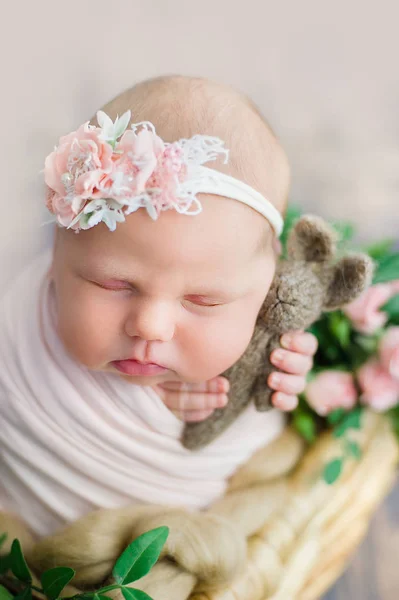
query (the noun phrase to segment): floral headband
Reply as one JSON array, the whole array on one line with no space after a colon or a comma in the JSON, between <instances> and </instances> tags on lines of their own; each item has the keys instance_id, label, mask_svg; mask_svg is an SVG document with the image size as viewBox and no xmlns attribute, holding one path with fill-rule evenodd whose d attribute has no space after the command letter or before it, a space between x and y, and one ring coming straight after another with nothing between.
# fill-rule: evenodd
<instances>
[{"instance_id":1,"label":"floral headband","mask_svg":"<svg viewBox=\"0 0 399 600\"><path fill-rule=\"evenodd\" d=\"M152 219L156 220L162 211L173 209L182 214L195 215L203 210L197 197L198 193L216 194L240 201L255 209L268 219L278 237L283 229L283 220L276 208L257 191L237 179L202 165L223 155L226 163L228 159L228 152L219 138L203 135L195 135L189 139L181 139L172 143L166 143L158 136L152 123L146 122L131 124L131 129L126 131L131 115L129 110L114 122L102 111L97 111L98 127L84 123L78 130L60 138L59 143L45 161L44 175L47 188L46 205L59 226L73 229L76 233L104 222L112 232L116 229L116 222L124 222L126 216L144 206Z\"/></svg>"}]
</instances>

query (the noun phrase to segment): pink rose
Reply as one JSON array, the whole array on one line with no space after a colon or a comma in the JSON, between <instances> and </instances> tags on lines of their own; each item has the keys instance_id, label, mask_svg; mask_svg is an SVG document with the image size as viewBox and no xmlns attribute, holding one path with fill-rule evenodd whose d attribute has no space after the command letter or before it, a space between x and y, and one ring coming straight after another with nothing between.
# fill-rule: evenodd
<instances>
[{"instance_id":1,"label":"pink rose","mask_svg":"<svg viewBox=\"0 0 399 600\"><path fill-rule=\"evenodd\" d=\"M342 371L326 370L315 377L308 385L305 392L308 404L320 415L323 416L336 409L341 408L348 410L355 406L357 399L357 393L352 375L350 373Z\"/></svg>"},{"instance_id":2,"label":"pink rose","mask_svg":"<svg viewBox=\"0 0 399 600\"><path fill-rule=\"evenodd\" d=\"M395 379L399 382L399 327L390 327L386 332L380 343L379 352L381 363L387 372Z\"/></svg>"},{"instance_id":3,"label":"pink rose","mask_svg":"<svg viewBox=\"0 0 399 600\"><path fill-rule=\"evenodd\" d=\"M89 171L79 176L75 184L74 189L75 196L72 201L72 208L75 214L79 212L88 199L102 198L101 184L106 176L103 171L98 169L99 170Z\"/></svg>"},{"instance_id":4,"label":"pink rose","mask_svg":"<svg viewBox=\"0 0 399 600\"><path fill-rule=\"evenodd\" d=\"M395 406L399 400L399 382L392 378L390 374L384 368L376 359L372 359L360 368L357 375L359 384L363 393L360 398L362 403L369 406L377 412L383 412Z\"/></svg>"},{"instance_id":5,"label":"pink rose","mask_svg":"<svg viewBox=\"0 0 399 600\"><path fill-rule=\"evenodd\" d=\"M128 196L140 195L145 189L147 183L157 166L158 158L164 150L164 143L152 130L142 129L137 133L130 130L125 132L118 144L118 152L121 152L120 156L115 162L115 169L125 177L119 177L119 181L112 181L112 176L108 178L106 185L110 185L110 193L117 200L119 195Z\"/></svg>"},{"instance_id":6,"label":"pink rose","mask_svg":"<svg viewBox=\"0 0 399 600\"><path fill-rule=\"evenodd\" d=\"M99 197L96 186L104 175L111 172L113 168L112 156L113 152L112 146L99 138L102 129L96 128L89 128L89 122L85 122L78 130L60 138L59 146L46 158L45 163L44 175L47 186L56 193L58 207L63 201L64 207L63 215L66 220L67 204L71 205L71 215L75 216L81 209L87 199ZM55 209L53 200L51 207Z\"/></svg>"},{"instance_id":7,"label":"pink rose","mask_svg":"<svg viewBox=\"0 0 399 600\"><path fill-rule=\"evenodd\" d=\"M384 326L387 320L387 315L380 310L385 303L397 293L399 292L399 280L390 282L378 284L370 287L361 294L358 298L343 309L344 313L349 317L355 329L364 334L371 334L380 328Z\"/></svg>"}]
</instances>

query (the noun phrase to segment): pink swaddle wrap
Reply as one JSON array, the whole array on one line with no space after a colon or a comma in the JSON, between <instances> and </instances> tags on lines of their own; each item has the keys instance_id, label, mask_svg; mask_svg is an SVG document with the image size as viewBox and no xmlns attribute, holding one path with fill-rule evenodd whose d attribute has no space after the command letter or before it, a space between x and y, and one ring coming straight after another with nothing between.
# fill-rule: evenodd
<instances>
[{"instance_id":1,"label":"pink swaddle wrap","mask_svg":"<svg viewBox=\"0 0 399 600\"><path fill-rule=\"evenodd\" d=\"M184 506L190 509L202 509L224 493L227 478L260 447L275 439L284 428L285 416L277 410L259 414L251 404L232 426L210 445L195 454L182 447L179 441L184 424L177 419L150 387L134 385L113 374L90 371L77 363L68 355L57 335L54 324L56 316L53 291L47 274L51 259L51 251L47 251L35 259L12 284L0 300L0 509L20 514L36 534L45 535L97 508L111 508L139 502L147 502Z\"/></svg>"}]
</instances>

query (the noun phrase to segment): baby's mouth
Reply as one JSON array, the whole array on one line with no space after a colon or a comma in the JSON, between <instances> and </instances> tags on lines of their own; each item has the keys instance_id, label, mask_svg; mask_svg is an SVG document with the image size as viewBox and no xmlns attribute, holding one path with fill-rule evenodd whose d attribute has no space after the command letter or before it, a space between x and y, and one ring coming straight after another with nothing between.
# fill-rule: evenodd
<instances>
[{"instance_id":1,"label":"baby's mouth","mask_svg":"<svg viewBox=\"0 0 399 600\"><path fill-rule=\"evenodd\" d=\"M153 363L145 363L138 361L135 359L126 359L124 360L118 360L111 363L117 370L125 374L132 376L151 376L158 375L167 371L168 369L161 365Z\"/></svg>"}]
</instances>

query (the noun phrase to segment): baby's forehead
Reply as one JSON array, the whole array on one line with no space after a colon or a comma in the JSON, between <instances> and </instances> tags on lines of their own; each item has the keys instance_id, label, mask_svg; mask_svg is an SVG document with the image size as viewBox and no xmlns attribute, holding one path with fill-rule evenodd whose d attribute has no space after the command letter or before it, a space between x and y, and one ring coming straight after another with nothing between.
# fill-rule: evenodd
<instances>
[{"instance_id":1,"label":"baby's forehead","mask_svg":"<svg viewBox=\"0 0 399 600\"><path fill-rule=\"evenodd\" d=\"M172 268L196 269L203 272L205 266L210 271L220 272L224 268L238 270L272 248L273 233L266 219L254 210L237 201L216 196L201 194L202 213L192 216L179 214L172 209L162 213L154 222L143 208L126 217L126 223L118 223L115 231L111 231L102 223L86 231L82 231L76 234L70 231L65 233L67 238L65 248L74 260L83 260L96 266L108 256L109 261L123 265L137 259L142 264L159 265L159 270Z\"/></svg>"}]
</instances>

